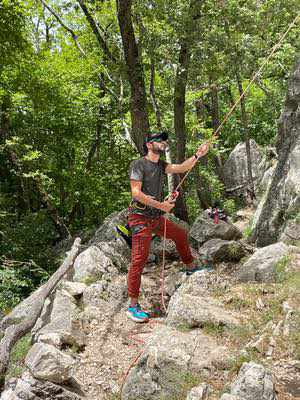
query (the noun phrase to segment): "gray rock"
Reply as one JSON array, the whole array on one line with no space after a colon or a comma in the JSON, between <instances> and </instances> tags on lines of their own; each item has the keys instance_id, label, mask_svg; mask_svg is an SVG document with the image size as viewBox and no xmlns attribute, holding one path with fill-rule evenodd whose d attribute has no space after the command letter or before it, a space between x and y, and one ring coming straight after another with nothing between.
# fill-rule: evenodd
<instances>
[{"instance_id":1,"label":"gray rock","mask_svg":"<svg viewBox=\"0 0 300 400\"><path fill-rule=\"evenodd\" d=\"M266 170L260 183L257 192L258 190L258 194L262 194L266 192L268 189L271 183L276 166L277 165L274 165L272 166Z\"/></svg>"},{"instance_id":2,"label":"gray rock","mask_svg":"<svg viewBox=\"0 0 300 400\"><path fill-rule=\"evenodd\" d=\"M186 280L186 277L184 273L179 271L173 271L169 273L165 279L164 289L166 294L170 296L172 296L180 285Z\"/></svg>"},{"instance_id":3,"label":"gray rock","mask_svg":"<svg viewBox=\"0 0 300 400\"><path fill-rule=\"evenodd\" d=\"M281 241L287 244L298 246L300 247L300 223L299 219L296 218L296 219L288 221L280 238L280 242Z\"/></svg>"},{"instance_id":4,"label":"gray rock","mask_svg":"<svg viewBox=\"0 0 300 400\"><path fill-rule=\"evenodd\" d=\"M211 239L219 238L225 240L236 240L242 238L242 233L237 227L230 223L222 221L216 224L204 213L195 220L189 233L190 237L195 240L198 244L200 246L205 242Z\"/></svg>"},{"instance_id":5,"label":"gray rock","mask_svg":"<svg viewBox=\"0 0 300 400\"><path fill-rule=\"evenodd\" d=\"M189 328L202 327L206 325L223 326L234 326L238 325L238 319L233 314L225 310L221 303L211 297L207 297L193 296L189 294L181 294L180 292L176 292L171 298L168 308L168 312L166 320L167 325L180 327L181 326L187 327Z\"/></svg>"},{"instance_id":6,"label":"gray rock","mask_svg":"<svg viewBox=\"0 0 300 400\"><path fill-rule=\"evenodd\" d=\"M255 225L252 240L256 242L259 247L263 247L278 241L282 233L285 222L291 214L300 212L300 124L299 120L300 92L300 59L297 59L295 67L290 79L286 98L284 108L278 122L278 131L276 147L278 155L278 162L272 177L272 180L263 203L261 212Z\"/></svg>"},{"instance_id":7,"label":"gray rock","mask_svg":"<svg viewBox=\"0 0 300 400\"><path fill-rule=\"evenodd\" d=\"M247 254L244 246L239 242L235 241L231 241L219 239L212 239L204 243L204 245L199 248L199 253L206 256L208 259L214 263L224 261L238 261Z\"/></svg>"},{"instance_id":8,"label":"gray rock","mask_svg":"<svg viewBox=\"0 0 300 400\"><path fill-rule=\"evenodd\" d=\"M191 389L186 398L186 400L207 400L209 396L209 394L211 390L209 385L205 383L202 383L202 384L198 386Z\"/></svg>"},{"instance_id":9,"label":"gray rock","mask_svg":"<svg viewBox=\"0 0 300 400\"><path fill-rule=\"evenodd\" d=\"M77 322L77 316L80 311L76 304L75 298L68 293L65 289L55 291L55 295L52 306L51 314L49 320L43 327L36 326L33 330L34 336L34 341L39 341L51 344L60 347L64 344L72 345L75 344L81 347L85 345L85 335L78 329Z\"/></svg>"},{"instance_id":10,"label":"gray rock","mask_svg":"<svg viewBox=\"0 0 300 400\"><path fill-rule=\"evenodd\" d=\"M105 253L96 246L91 246L85 251L78 255L74 263L74 270L75 272L73 280L79 282L90 283L94 281L101 280L102 276L106 274L117 274L117 269L114 267L111 259L105 255Z\"/></svg>"},{"instance_id":11,"label":"gray rock","mask_svg":"<svg viewBox=\"0 0 300 400\"><path fill-rule=\"evenodd\" d=\"M273 379L271 373L267 371L263 365L257 364L253 362L243 364L239 372L237 379L233 383L231 387L231 394L236 396L242 400L276 400L276 397Z\"/></svg>"},{"instance_id":12,"label":"gray rock","mask_svg":"<svg viewBox=\"0 0 300 400\"><path fill-rule=\"evenodd\" d=\"M62 383L67 381L71 378L72 374L72 368L75 362L73 358L59 350L54 346L42 343L35 343L31 348L26 356L25 363L28 368L33 376L38 379L45 380L56 383Z\"/></svg>"},{"instance_id":13,"label":"gray rock","mask_svg":"<svg viewBox=\"0 0 300 400\"><path fill-rule=\"evenodd\" d=\"M83 304L84 308L97 307L99 311L103 310L104 311L111 307L121 306L120 305L127 301L127 278L124 274L123 276L114 277L113 282L107 281L104 279L100 282L91 285L87 287L83 294Z\"/></svg>"},{"instance_id":14,"label":"gray rock","mask_svg":"<svg viewBox=\"0 0 300 400\"><path fill-rule=\"evenodd\" d=\"M269 246L258 249L240 268L237 273L237 280L244 282L250 281L267 282L273 282L275 278L275 269L278 262L285 256L289 254L289 247L283 243L279 242Z\"/></svg>"},{"instance_id":15,"label":"gray rock","mask_svg":"<svg viewBox=\"0 0 300 400\"><path fill-rule=\"evenodd\" d=\"M237 396L225 393L225 395L224 393L220 399L221 400L243 400L241 399Z\"/></svg>"},{"instance_id":16,"label":"gray rock","mask_svg":"<svg viewBox=\"0 0 300 400\"><path fill-rule=\"evenodd\" d=\"M9 380L5 390L1 395L0 399L3 400L80 400L84 398L84 394L78 385L72 387L64 385L63 386L47 381L36 379L27 371L22 374L22 377L17 379L15 378Z\"/></svg>"},{"instance_id":17,"label":"gray rock","mask_svg":"<svg viewBox=\"0 0 300 400\"><path fill-rule=\"evenodd\" d=\"M179 255L176 248L175 242L169 239L166 239L166 243L165 247L166 257L174 260L179 258ZM151 252L156 255L156 256L161 257L163 252L163 240L153 240L151 243Z\"/></svg>"},{"instance_id":18,"label":"gray rock","mask_svg":"<svg viewBox=\"0 0 300 400\"><path fill-rule=\"evenodd\" d=\"M156 328L148 342L144 352L138 361L136 366L132 368L126 380L123 390L122 400L158 400L162 398L178 398L179 394L183 399L187 394L184 385L184 376L200 373L209 374L209 371L228 366L229 359L228 350L224 347L218 346L212 338L207 336L196 330L190 333L183 333L166 326L161 326Z\"/></svg>"},{"instance_id":19,"label":"gray rock","mask_svg":"<svg viewBox=\"0 0 300 400\"><path fill-rule=\"evenodd\" d=\"M193 274L189 277L184 277L181 285L178 290L178 294L182 295L186 294L194 296L204 297L206 296L210 296L210 288L215 284L216 278L214 274L209 273L205 271L201 271L203 272L198 272Z\"/></svg>"},{"instance_id":20,"label":"gray rock","mask_svg":"<svg viewBox=\"0 0 300 400\"><path fill-rule=\"evenodd\" d=\"M114 240L116 236L115 235L114 227L119 224L125 225L127 222L127 217L128 211L129 210L125 209L119 212L115 212L108 216L100 227L95 233L92 239L87 243L91 246L94 245L98 246L100 242L109 242Z\"/></svg>"},{"instance_id":21,"label":"gray rock","mask_svg":"<svg viewBox=\"0 0 300 400\"><path fill-rule=\"evenodd\" d=\"M108 284L105 280L104 282L95 283L88 286L86 290L84 291L83 296L83 304L84 308L91 307L98 307L100 312L102 308L107 308L109 307L107 290Z\"/></svg>"},{"instance_id":22,"label":"gray rock","mask_svg":"<svg viewBox=\"0 0 300 400\"><path fill-rule=\"evenodd\" d=\"M231 189L243 184L247 183L248 179L247 165L246 146L244 142L238 144L230 154L227 160L224 165L223 169L225 185L227 189ZM263 154L259 147L252 138L250 141L251 156L252 168L252 173L255 186L257 186L263 176L264 170L264 166L265 162Z\"/></svg>"},{"instance_id":23,"label":"gray rock","mask_svg":"<svg viewBox=\"0 0 300 400\"><path fill-rule=\"evenodd\" d=\"M98 242L97 246L111 261L113 265L117 268L119 272L127 272L129 264L131 260L131 250L127 244L120 240L113 240L109 242Z\"/></svg>"},{"instance_id":24,"label":"gray rock","mask_svg":"<svg viewBox=\"0 0 300 400\"><path fill-rule=\"evenodd\" d=\"M64 289L72 296L76 298L82 295L87 286L83 283L78 282L66 281L62 281L58 286L59 289Z\"/></svg>"}]
</instances>

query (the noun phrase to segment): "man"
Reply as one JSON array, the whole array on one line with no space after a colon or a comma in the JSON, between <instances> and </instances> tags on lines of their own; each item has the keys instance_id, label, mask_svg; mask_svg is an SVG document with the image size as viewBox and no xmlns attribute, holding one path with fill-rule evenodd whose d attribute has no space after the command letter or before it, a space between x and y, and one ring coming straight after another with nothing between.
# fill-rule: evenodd
<instances>
[{"instance_id":1,"label":"man","mask_svg":"<svg viewBox=\"0 0 300 400\"><path fill-rule=\"evenodd\" d=\"M129 172L131 191L133 200L129 209L128 222L132 232L132 256L131 263L128 274L128 295L130 299L130 303L127 312L128 316L136 322L147 322L150 316L140 308L138 300L141 282L141 276L143 268L148 258L152 232L161 237L164 235L164 229L165 219L162 215L163 212L170 212L174 206L174 201L169 200L163 201L163 183L166 174L174 174L183 173L191 169L194 165L199 157L203 156L209 151L209 144L204 144L199 147L195 155L186 160L180 164L170 164L160 159L160 155L164 153L167 147L168 134L164 132L150 133L146 136L144 146L146 152L145 156L132 162L130 166ZM188 243L186 231L166 218L166 238L173 240L184 264L186 265L186 274L189 275L201 269L195 265Z\"/></svg>"}]
</instances>

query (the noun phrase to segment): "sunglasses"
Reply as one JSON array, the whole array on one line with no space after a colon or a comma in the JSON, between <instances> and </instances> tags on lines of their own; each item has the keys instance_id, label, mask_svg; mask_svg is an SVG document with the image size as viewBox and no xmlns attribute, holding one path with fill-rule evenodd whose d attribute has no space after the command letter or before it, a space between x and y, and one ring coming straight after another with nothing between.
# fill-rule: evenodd
<instances>
[{"instance_id":1,"label":"sunglasses","mask_svg":"<svg viewBox=\"0 0 300 400\"><path fill-rule=\"evenodd\" d=\"M164 142L168 141L163 139L159 137L158 138L154 138L149 141L149 143L154 142L163 142L164 140Z\"/></svg>"}]
</instances>

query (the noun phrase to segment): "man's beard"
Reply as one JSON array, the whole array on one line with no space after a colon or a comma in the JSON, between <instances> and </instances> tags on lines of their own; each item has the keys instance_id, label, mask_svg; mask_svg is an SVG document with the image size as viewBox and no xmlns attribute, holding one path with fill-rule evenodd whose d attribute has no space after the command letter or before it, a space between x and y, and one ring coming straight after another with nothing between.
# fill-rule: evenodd
<instances>
[{"instance_id":1,"label":"man's beard","mask_svg":"<svg viewBox=\"0 0 300 400\"><path fill-rule=\"evenodd\" d=\"M158 145L159 146L154 145L152 149L152 152L155 154L163 154L167 149L168 151L168 146L165 146L161 147Z\"/></svg>"}]
</instances>

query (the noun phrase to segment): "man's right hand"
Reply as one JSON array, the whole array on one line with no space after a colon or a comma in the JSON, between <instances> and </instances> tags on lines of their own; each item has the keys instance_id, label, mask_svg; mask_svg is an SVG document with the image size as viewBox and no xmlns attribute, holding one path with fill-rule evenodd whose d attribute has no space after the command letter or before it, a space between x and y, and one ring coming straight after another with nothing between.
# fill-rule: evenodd
<instances>
[{"instance_id":1,"label":"man's right hand","mask_svg":"<svg viewBox=\"0 0 300 400\"><path fill-rule=\"evenodd\" d=\"M171 201L167 200L163 202L162 201L160 208L161 210L167 212L168 214L175 205L175 203L173 202L169 202Z\"/></svg>"}]
</instances>

